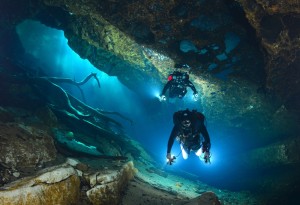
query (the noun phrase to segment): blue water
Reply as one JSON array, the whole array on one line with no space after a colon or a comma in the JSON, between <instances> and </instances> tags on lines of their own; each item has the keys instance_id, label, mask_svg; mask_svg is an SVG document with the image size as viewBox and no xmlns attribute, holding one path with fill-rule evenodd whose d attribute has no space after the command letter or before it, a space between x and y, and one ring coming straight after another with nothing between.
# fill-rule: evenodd
<instances>
[{"instance_id":1,"label":"blue water","mask_svg":"<svg viewBox=\"0 0 300 205\"><path fill-rule=\"evenodd\" d=\"M26 21L17 26L17 32L24 47L27 53L35 57L35 61L30 60L25 56L21 58L22 63L36 69L40 74L52 77L70 78L77 81L81 81L92 72L96 72L101 84L101 88L98 87L97 81L93 79L81 87L86 98L82 98L78 88L70 85L60 85L70 93L90 106L108 111L118 112L134 121L133 125L121 118L114 117L122 123L126 132L133 138L141 142L145 149L151 153L157 160L158 166L168 171L182 173L187 172L191 173L195 177L206 183L222 188L238 189L234 183L248 176L257 174L243 169L233 157L237 153L243 149L247 149L249 145L243 143L242 136L233 142L226 140L228 136L237 135L242 135L235 130L219 132L218 126L207 118L207 128L211 137L212 147L211 151L212 153L211 164L206 164L198 158L192 153L187 161L182 159L178 143L175 141L172 151L174 155L178 155L176 162L170 167L166 166L166 154L167 142L173 125L172 118L173 113L179 109L187 107L197 109L202 112L201 103L196 103L191 100L191 90L184 101L171 103L160 103L155 96L162 90L162 87L150 87L145 89L146 96L139 96L126 87L114 76L110 76L98 70L87 60L82 58L69 47L62 31L46 27L38 22L32 21ZM156 112L158 115L151 115Z\"/></svg>"}]
</instances>

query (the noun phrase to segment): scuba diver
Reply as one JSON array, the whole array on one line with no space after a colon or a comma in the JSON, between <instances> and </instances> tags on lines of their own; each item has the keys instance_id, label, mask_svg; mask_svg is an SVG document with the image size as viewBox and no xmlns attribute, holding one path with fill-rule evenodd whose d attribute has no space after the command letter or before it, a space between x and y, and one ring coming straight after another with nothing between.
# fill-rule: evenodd
<instances>
[{"instance_id":1,"label":"scuba diver","mask_svg":"<svg viewBox=\"0 0 300 205\"><path fill-rule=\"evenodd\" d=\"M190 151L194 151L199 158L203 152L204 154L204 159L205 163L210 163L210 156L211 158L210 149L211 145L210 142L210 138L207 130L205 124L204 126L205 116L201 113L194 110L191 111L188 109L185 110L178 111L173 114L173 118L174 126L171 133L168 141L167 152L167 156L168 164L172 165L172 164L176 158L175 156L171 157L171 150L175 139L179 140L182 154L183 158L187 159L190 153ZM201 144L200 134L203 136L204 140Z\"/></svg>"},{"instance_id":2,"label":"scuba diver","mask_svg":"<svg viewBox=\"0 0 300 205\"><path fill-rule=\"evenodd\" d=\"M161 94L160 95L160 101L165 101L166 99L166 95L167 90L169 90L169 94L168 97L170 98L174 98L179 97L177 98L181 99L186 95L187 91L187 87L189 87L193 90L194 100L196 101L198 98L198 93L195 87L191 81L189 80L189 76L187 72L175 71L173 73L168 76L168 81L165 85ZM186 66L181 66L184 68L188 65L184 65Z\"/></svg>"}]
</instances>

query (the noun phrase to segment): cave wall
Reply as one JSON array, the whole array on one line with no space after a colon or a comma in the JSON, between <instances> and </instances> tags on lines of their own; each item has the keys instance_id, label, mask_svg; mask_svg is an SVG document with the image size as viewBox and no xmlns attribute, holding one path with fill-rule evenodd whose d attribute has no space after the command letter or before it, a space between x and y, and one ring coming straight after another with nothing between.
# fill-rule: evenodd
<instances>
[{"instance_id":1,"label":"cave wall","mask_svg":"<svg viewBox=\"0 0 300 205\"><path fill-rule=\"evenodd\" d=\"M36 19L49 26L64 30L70 45L82 58L87 58L98 68L109 74L118 76L122 82L133 89L133 82L144 82L150 77L155 81L161 77L151 60L147 59L143 50L135 41L153 47L175 59L175 63L188 62L193 66L193 72L200 75L205 71L195 69L199 67L195 61L195 56L192 52L184 53L178 51L178 42L183 39L191 39L195 46L199 48L209 45L212 41L222 46L221 37L225 31L220 29L215 32L207 32L210 28L204 32L198 32L186 25L199 16L200 11L210 15L214 13L222 13L223 22L218 21L220 27L230 26L232 30L242 35L249 35L250 30L244 30L237 26L238 22L234 23L228 23L225 16L232 12L237 13L236 5L233 1L227 0L210 3L203 1L193 1L187 2L181 1L167 2L146 0L142 2L132 2L104 1L100 3L96 1L42 0L23 2L3 0L1 4L1 35L24 19L29 18ZM300 97L299 92L299 80L300 75L299 66L299 34L300 26L299 13L300 7L298 1L294 0L285 1L281 0L273 1L236 0L242 7L246 17L255 31L256 36L265 53L264 59L266 75L265 83L267 91L274 91L281 99L288 109L299 112ZM246 68L249 63L244 63L243 68L237 75L249 77L260 70L253 71L259 64ZM199 62L203 66L210 66L204 62L214 60L208 59L204 56ZM254 56L248 61L254 63L260 62L259 56ZM265 80L256 78L251 76L252 80L260 81ZM122 33L130 34L131 39ZM246 52L247 48L241 51ZM206 37L210 33L211 37Z\"/></svg>"},{"instance_id":2,"label":"cave wall","mask_svg":"<svg viewBox=\"0 0 300 205\"><path fill-rule=\"evenodd\" d=\"M219 130L223 130L234 128L244 134L243 140L261 145L264 151L271 142L278 142L280 147L287 147L284 143L280 144L280 139L289 137L294 144L293 138L299 139L297 128L299 120L290 115L290 111L299 115L300 110L299 33L299 3L295 1L287 1L237 0L238 5L231 1L215 1L211 4L203 4L207 1L156 1L114 1L72 0L37 0L22 2L15 0L3 0L0 4L0 55L13 58L22 54L23 50L17 40L16 34L14 30L16 25L25 19L31 19L38 20L48 26L63 30L71 48L75 50L81 57L89 60L94 66L110 75L117 76L125 85L134 90L140 85L149 84L162 84L171 67L178 63L188 63L192 66L191 75L203 95L207 118L215 122ZM251 26L246 28L237 26L242 22L219 20L223 17L214 16L218 23L218 27L213 30L199 31L187 25L197 17L200 11L209 15L213 13L217 14L222 12L226 14L237 10L245 16ZM217 79L216 74L225 70L229 60L221 61L215 58L220 52L214 49L214 44L218 46L221 53L226 49L224 43L225 27L232 29L245 41L227 55L230 60L237 56L244 60L233 65L234 72L225 80ZM193 42L196 51L183 52L180 48L180 42L186 39ZM282 153L298 152L298 146L291 146L292 148L284 149ZM151 49L159 51L171 58L163 58L154 54ZM219 68L210 70L211 61L218 64ZM266 151L266 159L272 159L272 152ZM225 140L230 142L235 140L233 136L227 136ZM264 95L257 95L257 90L260 86ZM247 136L246 132L253 133L256 128L256 136ZM206 47L208 54L197 53ZM254 158L259 158L261 154L253 151ZM12 44L15 49L7 50ZM246 153L246 161L250 158ZM279 162L285 159L283 155ZM256 163L255 159L250 163ZM239 5L243 8L241 12ZM276 98L271 97L275 94Z\"/></svg>"},{"instance_id":3,"label":"cave wall","mask_svg":"<svg viewBox=\"0 0 300 205\"><path fill-rule=\"evenodd\" d=\"M1 37L3 47L0 49L4 56L9 56L12 58L20 58L22 54L23 50L19 49L18 54L15 48L10 54L6 53L10 46L15 45L21 47L16 41L19 41L14 30L16 25L22 21L27 19L31 19L39 21L47 26L62 30L68 40L68 45L84 59L88 59L95 67L111 76L117 76L120 81L134 91L139 85L151 83L158 84L160 77L152 63L146 58L142 47L126 36L115 27L107 22L97 11L93 11L90 7L82 7L82 4L74 2L57 2L51 1L49 6L49 2L35 1L31 1L31 4L21 4L11 1L6 1L1 4L2 10L6 11L1 16L2 21L1 25L2 29ZM18 10L23 10L19 14ZM13 38L9 36L15 35Z\"/></svg>"},{"instance_id":4,"label":"cave wall","mask_svg":"<svg viewBox=\"0 0 300 205\"><path fill-rule=\"evenodd\" d=\"M284 102L284 104L288 109L299 113L300 97L300 87L299 83L300 73L300 25L300 5L299 1L293 0L283 1L285 0L266 1L256 0L258 1L242 0L237 0L245 10L246 16L250 23L255 29L261 44L266 51L266 64L265 68L267 75L266 84L267 88L274 90L281 98Z\"/></svg>"},{"instance_id":5,"label":"cave wall","mask_svg":"<svg viewBox=\"0 0 300 205\"><path fill-rule=\"evenodd\" d=\"M238 128L247 128L251 131L255 127L260 127L257 132L264 136L271 136L270 140L276 137L269 133L279 131L277 136L294 132L294 118L287 114L288 110L299 112L299 66L297 67L299 59L297 46L299 42L297 28L297 6L295 2L289 1L290 6L277 2L273 7L278 9L271 9L264 3L252 1L239 1L240 5L231 0L221 1L193 1L189 2L179 1L170 2L146 0L142 2L95 1L45 0L36 0L28 2L8 1L1 1L1 29L2 48L2 55L7 55L7 49L10 43L19 48L13 28L24 19L31 19L38 20L48 26L63 30L70 46L74 50L83 58L88 59L94 66L110 75L116 76L130 89L141 92L138 88L144 88L150 85L162 85L170 70L176 63L187 63L191 66L190 73L202 95L206 114L211 120L221 125ZM228 29L235 32L242 41L234 50L226 53L227 60L216 59L226 48L224 41ZM197 49L186 52L178 43L188 38ZM196 29L189 24L200 18L209 21L213 26L209 24L199 25L200 29ZM225 78L219 75L231 69L232 73ZM12 50L10 56L17 55L16 50L22 54L22 48ZM170 58L155 54L155 50L168 55ZM208 54L202 54L202 49L208 49ZM199 16L200 12L205 12L206 16ZM217 64L216 68L211 68L211 64ZM293 13L289 13L289 8L293 8ZM274 131L274 123L279 125ZM248 19L241 19L244 14ZM284 39L282 34L289 34ZM289 41L289 46L282 46ZM285 23L278 25L283 19ZM281 99L274 98L274 94ZM257 92L263 93L258 96ZM257 126L263 124L267 126Z\"/></svg>"},{"instance_id":6,"label":"cave wall","mask_svg":"<svg viewBox=\"0 0 300 205\"><path fill-rule=\"evenodd\" d=\"M243 61L239 63L235 63L233 76L254 82L263 87L265 93L275 93L288 110L299 112L300 96L299 80L300 75L299 64L299 3L295 1L247 1L237 0L238 4L228 0L210 2L206 1L174 1L170 2L146 0L134 2L130 1L121 2L102 1L100 4L94 1L74 1L62 0L50 1L46 0L42 2L50 8L59 8L72 15L68 23L63 26L71 45L82 57L87 58L97 67L111 75L117 75L123 83L133 89L132 82L144 82L149 79L162 79L169 71L164 67L157 72L157 65L153 66L154 62L145 55L145 51L134 42L145 45L169 56L177 63L188 63L192 68L192 72L199 76L208 73L212 75L217 75L228 68L232 62L217 59L225 49L224 37L228 33L228 28L239 36L243 41L233 53L227 53L228 59L239 58ZM192 42L196 49L207 49L208 53L201 55L194 51L182 52L179 45L184 39ZM111 66L106 66L97 59L107 56L105 62L113 62ZM50 16L56 16L56 10L48 17L37 17L46 23ZM212 64L218 64L217 69L211 69ZM196 23L200 20L208 22L203 24ZM212 49L214 45L219 46L219 50ZM63 22L66 18L62 18L58 22ZM244 15L248 21L242 20ZM134 65L142 67L142 71L138 68ZM116 33L115 37L110 33ZM102 50L106 51L104 56Z\"/></svg>"},{"instance_id":7,"label":"cave wall","mask_svg":"<svg viewBox=\"0 0 300 205\"><path fill-rule=\"evenodd\" d=\"M37 20L48 26L63 30L70 46L74 50L83 58L89 60L94 66L110 75L117 76L119 80L131 89L142 93L146 87L157 85L161 87L171 68L177 63L187 63L191 66L190 73L201 94L204 111L209 119L219 126L247 129L250 133L255 128L259 134L266 137L265 142L271 141L285 134L294 133L297 122L294 117L288 114L288 110L299 112L299 69L297 65L299 60L297 47L299 39L299 32L295 32L298 13L297 7L291 0L290 7L279 2L277 7L273 0L275 10L260 2L250 1L239 1L240 5L233 1L177 1L171 2L146 0L142 2L95 1L69 0L37 0L26 2L10 1L6 0L1 2L1 27L2 55L7 56L10 45L15 48L9 55L14 56L20 56L23 51L17 41L14 27L24 19L32 19ZM226 52L226 44L223 39L230 30L237 34L241 42L231 52ZM182 48L179 43L187 39L194 44L195 50L183 50L192 48L186 46ZM218 55L226 54L227 59L223 60L217 59ZM198 18L206 20L211 23L199 24ZM233 72L223 77L222 73L229 70ZM290 42L289 46L281 46L285 42ZM170 56L157 55L156 51ZM191 26L192 21L200 27ZM202 54L203 49L207 49L207 54ZM290 34L285 38L281 38L283 34ZM291 6L294 13L288 13ZM277 25L278 21L287 23ZM241 19L244 14L248 18ZM214 63L217 67L211 68Z\"/></svg>"}]
</instances>

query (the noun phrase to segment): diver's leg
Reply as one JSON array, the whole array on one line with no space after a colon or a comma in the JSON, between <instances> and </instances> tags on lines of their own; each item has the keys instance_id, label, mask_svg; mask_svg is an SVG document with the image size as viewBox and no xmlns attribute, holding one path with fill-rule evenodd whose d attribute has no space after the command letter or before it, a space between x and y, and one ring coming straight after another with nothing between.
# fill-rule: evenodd
<instances>
[{"instance_id":1,"label":"diver's leg","mask_svg":"<svg viewBox=\"0 0 300 205\"><path fill-rule=\"evenodd\" d=\"M202 149L200 147L195 153L196 156L200 157L202 153Z\"/></svg>"},{"instance_id":2,"label":"diver's leg","mask_svg":"<svg viewBox=\"0 0 300 205\"><path fill-rule=\"evenodd\" d=\"M181 143L180 145L181 149L183 158L186 160L188 158L188 154L183 145Z\"/></svg>"}]
</instances>

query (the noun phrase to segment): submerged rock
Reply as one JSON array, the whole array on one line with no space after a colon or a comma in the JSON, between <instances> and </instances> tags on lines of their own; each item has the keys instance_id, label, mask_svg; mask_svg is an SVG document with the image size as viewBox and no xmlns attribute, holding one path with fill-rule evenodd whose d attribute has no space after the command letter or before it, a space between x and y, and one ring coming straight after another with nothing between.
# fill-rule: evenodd
<instances>
[{"instance_id":1,"label":"submerged rock","mask_svg":"<svg viewBox=\"0 0 300 205\"><path fill-rule=\"evenodd\" d=\"M199 204L204 205L221 205L221 204L216 194L212 192L208 191L209 192L206 192L202 194L198 197L197 197L193 199L189 201L191 202L186 203L186 205L201 205Z\"/></svg>"},{"instance_id":2,"label":"submerged rock","mask_svg":"<svg viewBox=\"0 0 300 205\"><path fill-rule=\"evenodd\" d=\"M124 164L121 170L115 170L107 171L107 173L103 174L99 173L99 172L89 176L89 180L90 184L93 188L87 191L87 195L90 200L93 204L108 204L112 205L117 204L121 201L121 192L127 184L129 180L131 180L134 176L136 172L136 170L132 162L127 162L129 163Z\"/></svg>"},{"instance_id":3,"label":"submerged rock","mask_svg":"<svg viewBox=\"0 0 300 205\"><path fill-rule=\"evenodd\" d=\"M67 164L62 166L52 167L44 170L41 172L31 177L24 178L7 185L1 188L0 195L0 204L12 205L33 205L56 204L65 205L72 204L76 204L79 198L80 186L80 180L75 169Z\"/></svg>"},{"instance_id":4,"label":"submerged rock","mask_svg":"<svg viewBox=\"0 0 300 205\"><path fill-rule=\"evenodd\" d=\"M0 163L4 164L9 167L15 168L32 167L40 166L44 163L56 159L56 151L52 137L42 130L29 126L17 123L12 123L4 124L0 123L0 128L1 132L0 139L1 142L0 147Z\"/></svg>"},{"instance_id":5,"label":"submerged rock","mask_svg":"<svg viewBox=\"0 0 300 205\"><path fill-rule=\"evenodd\" d=\"M31 176L13 182L2 187L0 191L0 204L13 205L34 205L57 204L63 205L78 204L87 196L89 203L96 204L118 204L121 200L121 193L128 183L134 176L137 171L132 162L125 163L120 169L100 170L96 170L92 171L87 169L81 170L76 169L75 167L82 163L74 159L67 159L66 163L47 168ZM85 186L92 187L86 191L80 189Z\"/></svg>"}]
</instances>

